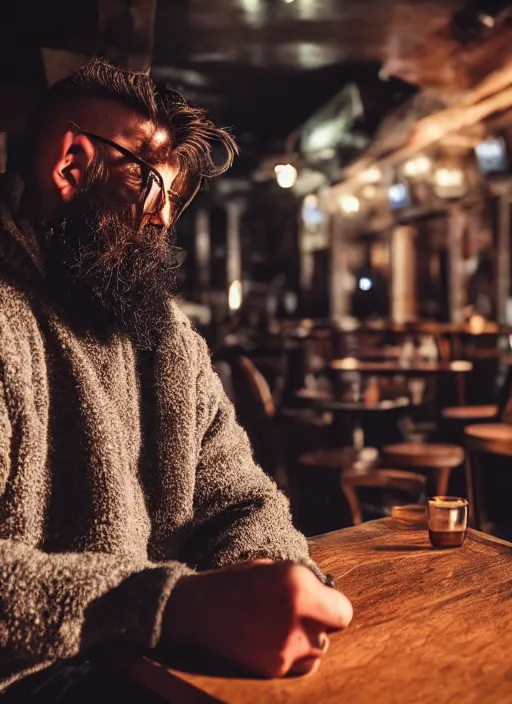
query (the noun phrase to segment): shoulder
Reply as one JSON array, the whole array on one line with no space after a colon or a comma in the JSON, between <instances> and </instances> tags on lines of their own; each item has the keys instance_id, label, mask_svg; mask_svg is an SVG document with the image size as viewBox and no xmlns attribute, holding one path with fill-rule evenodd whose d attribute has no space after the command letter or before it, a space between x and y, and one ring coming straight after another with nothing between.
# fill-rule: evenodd
<instances>
[{"instance_id":1,"label":"shoulder","mask_svg":"<svg viewBox=\"0 0 512 704\"><path fill-rule=\"evenodd\" d=\"M175 355L178 355L183 361L187 360L190 365L197 368L198 373L206 365L210 368L210 354L208 346L205 340L194 328L190 320L183 312L175 301L169 302L169 320L168 329L164 331L163 340L164 347Z\"/></svg>"},{"instance_id":2,"label":"shoulder","mask_svg":"<svg viewBox=\"0 0 512 704\"><path fill-rule=\"evenodd\" d=\"M0 344L4 346L7 338L13 337L17 341L18 345L27 340L32 338L39 328L28 295L24 292L22 288L4 278L0 274Z\"/></svg>"},{"instance_id":3,"label":"shoulder","mask_svg":"<svg viewBox=\"0 0 512 704\"><path fill-rule=\"evenodd\" d=\"M1 380L4 386L4 390L10 404L15 405L22 399L29 400L37 407L46 405L47 399L46 357L43 338L28 295L19 287L0 276L0 364Z\"/></svg>"}]
</instances>

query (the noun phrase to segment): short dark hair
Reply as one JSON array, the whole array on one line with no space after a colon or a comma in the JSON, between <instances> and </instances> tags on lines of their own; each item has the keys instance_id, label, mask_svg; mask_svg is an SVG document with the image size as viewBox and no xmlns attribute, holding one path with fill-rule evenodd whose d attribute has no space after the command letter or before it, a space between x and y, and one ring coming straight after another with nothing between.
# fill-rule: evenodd
<instances>
[{"instance_id":1,"label":"short dark hair","mask_svg":"<svg viewBox=\"0 0 512 704\"><path fill-rule=\"evenodd\" d=\"M28 172L28 168L49 120L69 101L91 98L106 98L122 104L134 110L160 127L165 127L171 135L173 156L186 171L192 171L207 181L224 173L229 169L238 150L235 140L228 131L216 126L204 109L188 103L180 93L154 82L148 75L117 67L104 60L96 58L84 63L73 73L53 85L47 92L42 102L30 120L23 140L22 153L22 171ZM225 151L225 158L218 163L214 160L214 148L220 146Z\"/></svg>"}]
</instances>

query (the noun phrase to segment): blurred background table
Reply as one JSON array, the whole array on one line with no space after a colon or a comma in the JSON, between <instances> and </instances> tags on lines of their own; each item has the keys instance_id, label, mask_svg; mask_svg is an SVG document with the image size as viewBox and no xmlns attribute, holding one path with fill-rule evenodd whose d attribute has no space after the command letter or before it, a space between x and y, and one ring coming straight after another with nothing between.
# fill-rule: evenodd
<instances>
[{"instance_id":1,"label":"blurred background table","mask_svg":"<svg viewBox=\"0 0 512 704\"><path fill-rule=\"evenodd\" d=\"M331 369L337 373L350 372L371 375L422 376L448 374L455 376L457 380L457 389L458 403L462 405L465 401L464 375L470 373L474 366L470 361L462 360L447 362L433 362L413 360L409 363L405 364L398 360L370 361L351 358L333 360L330 365Z\"/></svg>"},{"instance_id":2,"label":"blurred background table","mask_svg":"<svg viewBox=\"0 0 512 704\"><path fill-rule=\"evenodd\" d=\"M332 574L338 588L345 592L354 605L354 621L346 631L332 636L330 651L317 674L310 677L265 681L242 676L229 670L201 674L202 665L194 658L177 668L159 661L156 656L130 656L121 665L129 675L173 704L193 704L207 702L246 704L274 702L338 704L343 701L359 704L374 701L384 704L403 702L450 704L454 701L478 703L507 704L512 700L510 653L512 649L512 611L509 606L512 571L512 544L471 530L462 548L442 551L431 549L425 526L384 519L321 536L311 541L312 555L323 570Z\"/></svg>"}]
</instances>

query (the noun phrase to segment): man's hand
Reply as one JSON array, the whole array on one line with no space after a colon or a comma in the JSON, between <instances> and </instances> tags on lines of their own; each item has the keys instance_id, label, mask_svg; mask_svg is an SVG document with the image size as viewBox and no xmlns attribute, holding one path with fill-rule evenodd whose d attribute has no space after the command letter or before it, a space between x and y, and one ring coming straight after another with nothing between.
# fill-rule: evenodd
<instances>
[{"instance_id":1,"label":"man's hand","mask_svg":"<svg viewBox=\"0 0 512 704\"><path fill-rule=\"evenodd\" d=\"M352 619L352 606L343 594L322 584L309 569L289 563L258 560L182 578L176 585L169 600L164 619L162 643L185 644L202 649L228 660L256 674L268 677L279 677L291 673L304 673L316 669L328 645L327 633L347 627Z\"/></svg>"}]
</instances>

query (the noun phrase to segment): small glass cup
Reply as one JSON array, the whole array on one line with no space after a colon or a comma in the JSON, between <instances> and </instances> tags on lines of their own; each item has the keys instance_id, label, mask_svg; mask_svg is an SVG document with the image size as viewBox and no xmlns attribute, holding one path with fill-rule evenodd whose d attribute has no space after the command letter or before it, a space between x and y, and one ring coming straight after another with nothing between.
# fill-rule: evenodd
<instances>
[{"instance_id":1,"label":"small glass cup","mask_svg":"<svg viewBox=\"0 0 512 704\"><path fill-rule=\"evenodd\" d=\"M468 509L468 501L464 498L445 496L436 496L428 499L428 529L430 541L433 547L442 549L447 548L461 547L465 539L467 529Z\"/></svg>"}]
</instances>

